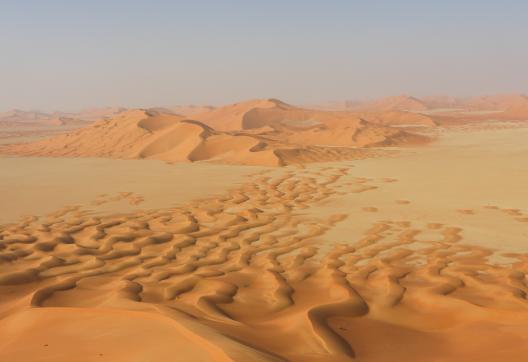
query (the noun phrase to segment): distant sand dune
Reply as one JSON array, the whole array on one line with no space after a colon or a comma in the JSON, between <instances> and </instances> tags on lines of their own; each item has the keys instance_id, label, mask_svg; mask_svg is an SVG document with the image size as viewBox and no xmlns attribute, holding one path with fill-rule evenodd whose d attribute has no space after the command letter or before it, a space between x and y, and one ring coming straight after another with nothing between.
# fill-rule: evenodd
<instances>
[{"instance_id":1,"label":"distant sand dune","mask_svg":"<svg viewBox=\"0 0 528 362\"><path fill-rule=\"evenodd\" d=\"M412 124L434 126L434 121L428 116L405 112L397 108L368 109L369 112L363 112L324 111L301 108L290 105L275 99L268 99L243 102L195 115L195 119L199 120L216 129L226 131L257 128L266 126L279 127L294 123L312 122L313 127L321 123L329 128L357 127L364 122L387 125L400 124ZM301 124L298 128L305 128Z\"/></svg>"},{"instance_id":2,"label":"distant sand dune","mask_svg":"<svg viewBox=\"0 0 528 362\"><path fill-rule=\"evenodd\" d=\"M367 115L373 122L346 113L311 111L293 107L276 100L248 102L212 110L194 120L189 120L182 116L151 110L131 110L121 113L113 119L100 121L74 132L38 142L4 146L0 151L11 154L38 156L93 157L104 157L128 159L143 158L157 159L169 162L191 162L206 161L236 164L276 166L283 165L370 157L382 153L375 150L359 150L357 147L394 146L424 143L428 141L427 137L411 133L404 130L386 126L386 114ZM422 123L421 115L411 115L409 122L416 118ZM402 116L397 113L395 120Z\"/></svg>"}]
</instances>

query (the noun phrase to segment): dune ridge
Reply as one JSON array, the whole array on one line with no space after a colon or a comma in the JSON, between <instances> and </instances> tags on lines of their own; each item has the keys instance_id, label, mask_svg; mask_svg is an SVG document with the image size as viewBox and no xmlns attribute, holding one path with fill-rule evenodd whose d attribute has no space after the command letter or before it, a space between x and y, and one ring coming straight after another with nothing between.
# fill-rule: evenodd
<instances>
[{"instance_id":1,"label":"dune ridge","mask_svg":"<svg viewBox=\"0 0 528 362\"><path fill-rule=\"evenodd\" d=\"M297 108L276 100L265 100L248 102L216 109L190 119L171 113L164 113L159 110L128 110L109 120L99 121L85 128L49 139L31 143L6 145L0 151L10 154L35 156L92 157L104 157L130 159L140 158L161 160L169 162L193 162L204 161L237 164L275 166L313 162L353 159L378 156L386 151L366 148L419 144L429 141L428 137L408 132L402 129L389 126L387 118L398 119L398 122L413 122L434 125L424 116L403 117L398 114L377 114L362 118L345 113L313 111Z\"/></svg>"},{"instance_id":2,"label":"dune ridge","mask_svg":"<svg viewBox=\"0 0 528 362\"><path fill-rule=\"evenodd\" d=\"M342 128L354 126L362 122L387 125L400 124L402 119L406 119L405 123L434 126L434 120L427 116L410 113L396 107L365 109L361 111L326 111L293 106L276 99L264 99L244 102L217 108L213 111L195 115L196 119L201 121L216 129L227 131L258 128L267 126L278 127L296 124L300 127L309 127L311 121L312 125L322 124L331 128Z\"/></svg>"}]
</instances>

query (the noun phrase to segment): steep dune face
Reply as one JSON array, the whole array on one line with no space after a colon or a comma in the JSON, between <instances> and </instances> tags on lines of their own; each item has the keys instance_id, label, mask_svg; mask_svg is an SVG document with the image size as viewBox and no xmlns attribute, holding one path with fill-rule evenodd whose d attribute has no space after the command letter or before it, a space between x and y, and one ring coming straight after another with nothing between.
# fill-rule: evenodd
<instances>
[{"instance_id":1,"label":"steep dune face","mask_svg":"<svg viewBox=\"0 0 528 362\"><path fill-rule=\"evenodd\" d=\"M156 126L147 121L147 128L141 127L142 121L149 116L143 111L136 110L123 113L109 121L99 121L90 126L71 133L54 137L50 139L28 144L12 145L9 149L15 153L54 156L83 157L102 157L125 158L134 158L138 156L152 133L148 128ZM181 121L179 117L175 117L175 121Z\"/></svg>"},{"instance_id":2,"label":"steep dune face","mask_svg":"<svg viewBox=\"0 0 528 362\"><path fill-rule=\"evenodd\" d=\"M244 115L241 125L243 129L250 129L268 126L275 128L287 127L303 129L315 126L322 125L333 128L338 127L358 127L362 121L356 114L345 112L320 111L295 107L278 101L275 101L275 107L259 108L253 108Z\"/></svg>"},{"instance_id":3,"label":"steep dune face","mask_svg":"<svg viewBox=\"0 0 528 362\"><path fill-rule=\"evenodd\" d=\"M279 101L271 99L267 99L263 100L253 100L234 104L222 107L199 114L194 115L192 118L200 121L219 131L231 131L244 129L244 116L253 109L268 108L283 106L283 103Z\"/></svg>"}]
</instances>

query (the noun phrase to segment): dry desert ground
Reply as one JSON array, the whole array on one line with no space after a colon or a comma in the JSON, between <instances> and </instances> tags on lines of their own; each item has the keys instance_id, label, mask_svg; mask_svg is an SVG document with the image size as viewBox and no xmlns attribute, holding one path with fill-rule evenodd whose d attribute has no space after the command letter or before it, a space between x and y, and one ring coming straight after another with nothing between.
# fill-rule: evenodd
<instances>
[{"instance_id":1,"label":"dry desert ground","mask_svg":"<svg viewBox=\"0 0 528 362\"><path fill-rule=\"evenodd\" d=\"M518 96L472 99L446 104L440 99L419 99L401 96L350 107L345 104L296 107L274 99L249 101L223 107L177 107L173 109L115 109L56 121L56 116L38 116L46 120L21 125L19 113L9 113L0 131L0 361L366 361L527 361L528 342L528 97Z\"/></svg>"}]
</instances>

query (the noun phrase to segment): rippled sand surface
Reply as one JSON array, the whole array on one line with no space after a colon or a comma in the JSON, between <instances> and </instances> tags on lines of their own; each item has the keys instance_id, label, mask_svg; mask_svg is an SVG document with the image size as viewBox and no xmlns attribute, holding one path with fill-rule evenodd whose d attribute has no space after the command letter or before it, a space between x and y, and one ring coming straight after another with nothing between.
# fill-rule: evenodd
<instances>
[{"instance_id":1,"label":"rippled sand surface","mask_svg":"<svg viewBox=\"0 0 528 362\"><path fill-rule=\"evenodd\" d=\"M397 157L283 168L223 168L207 172L208 164L187 164L189 177L181 176L173 191L162 188L167 204L135 210L134 206L149 202L152 179L136 175L139 188L123 187L133 174L114 163L118 177L105 179L106 195L86 194L87 203L80 198L41 217L28 217L0 227L0 360L26 360L65 361L69 360L184 361L469 361L524 361L528 347L528 252L528 203L527 128L445 133L434 146L404 149ZM94 211L100 205L124 202L134 205L125 213ZM87 176L58 167L57 173L77 184L79 176L87 187L95 182ZM192 194L197 187L209 191ZM16 195L21 192L1 186ZM16 158L0 160L16 163Z\"/></svg>"}]
</instances>

